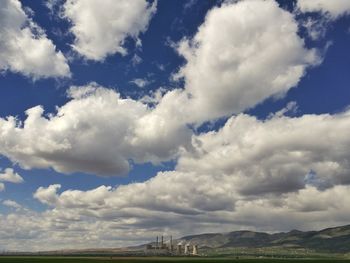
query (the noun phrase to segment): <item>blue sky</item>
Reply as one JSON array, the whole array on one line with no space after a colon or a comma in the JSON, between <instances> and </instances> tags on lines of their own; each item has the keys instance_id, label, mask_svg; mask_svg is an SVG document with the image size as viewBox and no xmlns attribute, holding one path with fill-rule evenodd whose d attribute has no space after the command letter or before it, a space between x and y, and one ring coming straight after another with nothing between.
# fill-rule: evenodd
<instances>
[{"instance_id":1,"label":"blue sky","mask_svg":"<svg viewBox=\"0 0 350 263\"><path fill-rule=\"evenodd\" d=\"M261 0L243 1L119 1L70 0L32 1L6 0L0 10L0 157L0 223L7 226L0 231L0 249L43 249L62 248L74 243L78 247L109 247L140 243L160 233L178 236L203 232L248 229L268 231L287 231L294 228L313 229L349 223L350 212L330 204L333 199L339 204L346 203L349 191L350 155L347 131L350 126L349 100L350 66L350 6L343 1L306 0L290 1ZM261 208L272 212L269 216Z\"/></svg>"}]
</instances>

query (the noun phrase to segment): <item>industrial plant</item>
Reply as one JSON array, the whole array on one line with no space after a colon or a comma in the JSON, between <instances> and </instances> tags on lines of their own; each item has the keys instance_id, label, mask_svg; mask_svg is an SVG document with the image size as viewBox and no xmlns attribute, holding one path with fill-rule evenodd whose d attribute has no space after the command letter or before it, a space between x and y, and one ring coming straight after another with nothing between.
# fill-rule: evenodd
<instances>
[{"instance_id":1,"label":"industrial plant","mask_svg":"<svg viewBox=\"0 0 350 263\"><path fill-rule=\"evenodd\" d=\"M163 236L161 236L160 241L158 235L155 242L150 244L147 244L145 248L145 253L148 255L164 255L185 256L199 256L198 249L198 245L196 244L186 243L182 241L179 242L175 245L174 246L172 236L170 236L169 240L165 241Z\"/></svg>"}]
</instances>

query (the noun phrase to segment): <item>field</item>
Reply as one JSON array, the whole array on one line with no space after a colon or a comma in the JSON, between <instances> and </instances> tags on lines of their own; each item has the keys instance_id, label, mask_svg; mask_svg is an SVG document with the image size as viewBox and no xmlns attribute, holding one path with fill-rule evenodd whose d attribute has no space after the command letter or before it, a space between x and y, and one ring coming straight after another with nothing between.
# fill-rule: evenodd
<instances>
[{"instance_id":1,"label":"field","mask_svg":"<svg viewBox=\"0 0 350 263\"><path fill-rule=\"evenodd\" d=\"M227 263L231 262L236 263L305 263L314 263L312 262L330 263L337 262L335 263L350 262L350 260L324 259L281 259L244 259L222 258L160 258L162 257L153 258L149 257L145 258L121 258L123 257L115 258L101 258L65 257L4 257L0 257L0 263L67 263L111 263L115 262L122 263L136 263L140 262L146 263L150 262L163 263L179 262L184 263L217 263L215 262Z\"/></svg>"}]
</instances>

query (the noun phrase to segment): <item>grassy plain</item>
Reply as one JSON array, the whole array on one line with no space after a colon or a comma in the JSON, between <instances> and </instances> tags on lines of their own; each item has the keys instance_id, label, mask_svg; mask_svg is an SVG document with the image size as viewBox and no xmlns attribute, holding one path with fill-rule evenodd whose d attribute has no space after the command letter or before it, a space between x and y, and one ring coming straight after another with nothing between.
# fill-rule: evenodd
<instances>
[{"instance_id":1,"label":"grassy plain","mask_svg":"<svg viewBox=\"0 0 350 263\"><path fill-rule=\"evenodd\" d=\"M350 263L350 258L349 260L325 259L246 259L224 258L177 258L173 257L169 258L163 257L146 257L142 258L124 257L112 258L100 257L96 258L80 257L8 257L2 256L0 259L0 263L111 263L115 262L122 263L151 263L149 262L164 263L178 262L185 263L231 263L229 262L236 263L312 263L316 262L327 263Z\"/></svg>"}]
</instances>

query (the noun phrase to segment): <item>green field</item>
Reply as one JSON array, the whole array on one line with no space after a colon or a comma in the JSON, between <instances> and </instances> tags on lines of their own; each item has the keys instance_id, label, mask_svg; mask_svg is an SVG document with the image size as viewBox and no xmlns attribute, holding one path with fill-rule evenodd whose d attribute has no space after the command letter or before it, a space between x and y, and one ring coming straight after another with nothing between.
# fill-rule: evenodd
<instances>
[{"instance_id":1,"label":"green field","mask_svg":"<svg viewBox=\"0 0 350 263\"><path fill-rule=\"evenodd\" d=\"M153 262L160 263L178 262L185 263L214 263L218 262L227 263L231 262L236 263L297 263L309 263L316 262L329 263L338 262L336 263L348 262L350 263L350 260L324 259L294 259L296 260L288 259L243 259L221 258L159 258L161 257L153 258L98 258L67 257L4 257L0 257L0 262L13 263L108 263L116 262L123 263Z\"/></svg>"}]
</instances>

